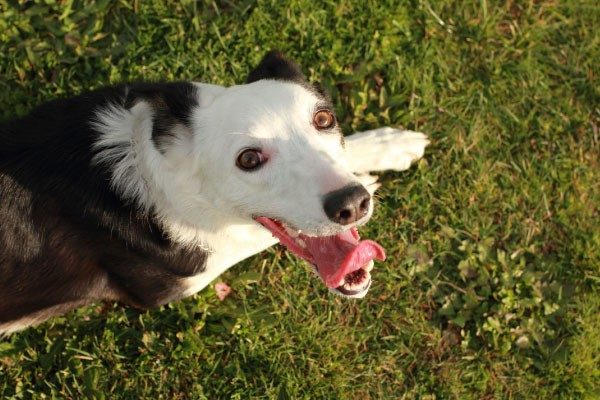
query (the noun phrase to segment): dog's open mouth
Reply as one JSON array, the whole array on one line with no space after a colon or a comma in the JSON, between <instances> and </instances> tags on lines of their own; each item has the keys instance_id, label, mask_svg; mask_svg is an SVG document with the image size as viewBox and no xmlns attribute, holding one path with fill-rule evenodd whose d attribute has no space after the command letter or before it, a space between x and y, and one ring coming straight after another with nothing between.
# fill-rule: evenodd
<instances>
[{"instance_id":1,"label":"dog's open mouth","mask_svg":"<svg viewBox=\"0 0 600 400\"><path fill-rule=\"evenodd\" d=\"M361 241L356 227L342 233L332 236L314 237L305 235L298 231L294 231L280 222L266 217L257 217L256 221L260 223L272 233L288 250L309 262L315 267L316 271L330 289L334 289L344 295L352 297L361 297L369 288L371 281L370 272L373 267L373 260L385 261L385 253L383 248L376 242L369 240Z\"/></svg>"}]
</instances>

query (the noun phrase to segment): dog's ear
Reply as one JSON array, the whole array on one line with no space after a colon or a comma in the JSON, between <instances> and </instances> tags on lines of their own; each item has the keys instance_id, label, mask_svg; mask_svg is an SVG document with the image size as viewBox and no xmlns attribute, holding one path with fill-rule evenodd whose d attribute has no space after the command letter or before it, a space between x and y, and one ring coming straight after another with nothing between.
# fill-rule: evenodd
<instances>
[{"instance_id":1,"label":"dog's ear","mask_svg":"<svg viewBox=\"0 0 600 400\"><path fill-rule=\"evenodd\" d=\"M272 50L264 56L264 57L257 67L251 71L245 83L251 83L263 79L287 80L294 81L307 81L297 64L292 61L287 59L282 53L276 50Z\"/></svg>"},{"instance_id":2,"label":"dog's ear","mask_svg":"<svg viewBox=\"0 0 600 400\"><path fill-rule=\"evenodd\" d=\"M314 83L311 83L313 90L314 90L323 98L330 102L331 102L331 98L327 90L323 87L321 83L317 82L312 82Z\"/></svg>"},{"instance_id":3,"label":"dog's ear","mask_svg":"<svg viewBox=\"0 0 600 400\"><path fill-rule=\"evenodd\" d=\"M193 84L186 82L174 82L170 83L141 83L129 85L127 89L127 94L124 100L126 108L130 108L140 101L146 101L153 109L152 122L152 141L157 149L164 154L172 143L177 141L188 140L192 137L190 120L193 108L198 105L198 100L197 88Z\"/></svg>"}]
</instances>

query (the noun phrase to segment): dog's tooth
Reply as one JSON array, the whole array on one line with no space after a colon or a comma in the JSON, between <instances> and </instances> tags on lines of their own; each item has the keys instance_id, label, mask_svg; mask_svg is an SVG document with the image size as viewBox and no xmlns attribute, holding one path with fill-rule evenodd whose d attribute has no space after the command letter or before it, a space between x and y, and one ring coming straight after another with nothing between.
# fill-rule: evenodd
<instances>
[{"instance_id":1,"label":"dog's tooth","mask_svg":"<svg viewBox=\"0 0 600 400\"><path fill-rule=\"evenodd\" d=\"M316 266L317 265L311 264L312 270L315 275L319 276L318 269Z\"/></svg>"},{"instance_id":2,"label":"dog's tooth","mask_svg":"<svg viewBox=\"0 0 600 400\"><path fill-rule=\"evenodd\" d=\"M362 289L363 285L361 283L347 284L347 282L344 286L344 287L346 290L355 291L361 289Z\"/></svg>"},{"instance_id":3,"label":"dog's tooth","mask_svg":"<svg viewBox=\"0 0 600 400\"><path fill-rule=\"evenodd\" d=\"M299 238L297 240L296 238L296 243L301 247L305 249L307 246L304 240L303 240Z\"/></svg>"},{"instance_id":4,"label":"dog's tooth","mask_svg":"<svg viewBox=\"0 0 600 400\"><path fill-rule=\"evenodd\" d=\"M374 261L372 260L363 268L368 272L370 272L374 267Z\"/></svg>"},{"instance_id":5,"label":"dog's tooth","mask_svg":"<svg viewBox=\"0 0 600 400\"><path fill-rule=\"evenodd\" d=\"M298 238L300 234L299 231L295 231L290 229L288 229L288 233L290 236L290 237L294 238Z\"/></svg>"}]
</instances>

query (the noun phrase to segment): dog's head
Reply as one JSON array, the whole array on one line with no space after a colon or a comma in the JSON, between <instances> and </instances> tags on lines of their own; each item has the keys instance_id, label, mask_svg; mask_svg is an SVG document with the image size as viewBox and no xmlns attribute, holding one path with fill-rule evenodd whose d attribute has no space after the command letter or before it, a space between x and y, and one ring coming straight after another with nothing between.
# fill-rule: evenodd
<instances>
[{"instance_id":1,"label":"dog's head","mask_svg":"<svg viewBox=\"0 0 600 400\"><path fill-rule=\"evenodd\" d=\"M366 221L371 216L372 204L368 191L359 183L346 164L343 137L331 103L324 93L308 83L296 66L276 52L270 52L250 74L247 84L231 87L213 99L211 105L195 115L194 122L203 133L196 137L198 164L204 179L214 178L208 195L216 194L215 199L221 209L227 207L230 212L246 217L267 217L284 222L287 226L313 236L334 235Z\"/></svg>"},{"instance_id":2,"label":"dog's head","mask_svg":"<svg viewBox=\"0 0 600 400\"><path fill-rule=\"evenodd\" d=\"M165 138L154 138L154 143L175 174L159 178L158 186L166 188L153 196L163 200L152 204L159 214L173 215L191 225L205 224L207 207L223 215L262 224L291 251L310 262L331 291L351 297L363 297L368 290L373 259L384 259L383 248L371 241L360 241L356 228L370 219L373 209L372 192L363 186L349 169L344 156L344 141L329 97L316 86L309 84L297 66L277 52L269 52L250 74L245 84L227 88L199 85L195 98L197 103L190 111L183 123L172 123Z\"/></svg>"}]
</instances>

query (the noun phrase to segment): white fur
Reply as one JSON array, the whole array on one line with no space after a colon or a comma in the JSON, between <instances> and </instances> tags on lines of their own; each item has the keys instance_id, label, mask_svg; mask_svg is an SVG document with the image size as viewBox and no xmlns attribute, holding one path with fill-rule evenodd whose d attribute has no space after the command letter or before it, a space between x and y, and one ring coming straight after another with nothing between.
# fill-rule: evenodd
<instances>
[{"instance_id":1,"label":"white fur","mask_svg":"<svg viewBox=\"0 0 600 400\"><path fill-rule=\"evenodd\" d=\"M425 148L429 143L427 136L419 132L400 130L388 127L381 128L362 132L349 136L346 140L347 145L346 156L351 164L352 171L356 173L366 173L370 171L376 171L393 170L400 171L408 169L413 162L419 159L423 156Z\"/></svg>"},{"instance_id":2,"label":"white fur","mask_svg":"<svg viewBox=\"0 0 600 400\"><path fill-rule=\"evenodd\" d=\"M44 320L43 318L26 317L15 321L11 321L6 323L0 323L0 338L10 335L12 333L20 331L30 326L35 325Z\"/></svg>"},{"instance_id":3,"label":"white fur","mask_svg":"<svg viewBox=\"0 0 600 400\"><path fill-rule=\"evenodd\" d=\"M158 190L158 182L165 171L160 168L161 156L151 141L152 123L152 107L145 102L139 102L129 110L113 104L96 112L96 120L91 124L102 133L94 146L97 152L92 161L98 163L104 163L112 169L112 185L124 198L139 205L147 210L153 205L164 200L164 193Z\"/></svg>"},{"instance_id":4,"label":"white fur","mask_svg":"<svg viewBox=\"0 0 600 400\"><path fill-rule=\"evenodd\" d=\"M213 85L197 84L199 91L198 107L194 109L191 118L191 133L184 127L178 127L177 138L163 154L156 149L151 139L152 127L152 107L142 100L129 110L113 105L98 111L95 127L101 134L96 144L95 162L109 165L112 170L112 185L125 198L154 213L173 240L210 251L206 271L186 281L185 296L197 292L234 264L278 242L267 230L253 220L256 215L280 219L308 234L317 235L334 234L348 228L332 223L323 210L323 195L350 184L363 183L372 194L377 187L376 178L365 173L369 171L388 169L400 170L408 168L411 162L421 157L428 142L424 134L385 128L360 133L347 137L347 150L341 146L339 132L321 133L312 126L312 116L320 100L315 94L297 84L268 80L261 80L254 83L226 88ZM259 169L251 173L236 168L235 161L240 151L249 147L261 149L270 159ZM372 210L358 223L363 223L370 218Z\"/></svg>"}]
</instances>

